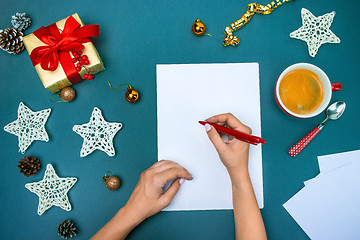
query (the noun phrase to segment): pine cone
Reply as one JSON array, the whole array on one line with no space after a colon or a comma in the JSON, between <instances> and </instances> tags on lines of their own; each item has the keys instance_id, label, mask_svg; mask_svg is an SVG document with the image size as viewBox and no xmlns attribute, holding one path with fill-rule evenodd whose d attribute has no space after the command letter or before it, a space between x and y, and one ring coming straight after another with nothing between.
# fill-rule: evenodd
<instances>
[{"instance_id":1,"label":"pine cone","mask_svg":"<svg viewBox=\"0 0 360 240\"><path fill-rule=\"evenodd\" d=\"M9 53L16 54L24 50L25 47L23 43L23 36L24 36L22 32L17 30L14 28L7 28L4 30L0 30L0 48L4 50Z\"/></svg>"},{"instance_id":2,"label":"pine cone","mask_svg":"<svg viewBox=\"0 0 360 240\"><path fill-rule=\"evenodd\" d=\"M12 18L11 22L14 28L15 28L20 31L23 31L27 29L31 24L31 19L25 15L27 14L25 13L16 13Z\"/></svg>"},{"instance_id":3,"label":"pine cone","mask_svg":"<svg viewBox=\"0 0 360 240\"><path fill-rule=\"evenodd\" d=\"M40 161L34 157L28 157L26 154L23 160L22 158L18 163L19 163L18 168L20 169L20 173L22 173L26 176L29 177L30 175L34 175L40 170L41 164L40 166Z\"/></svg>"},{"instance_id":4,"label":"pine cone","mask_svg":"<svg viewBox=\"0 0 360 240\"><path fill-rule=\"evenodd\" d=\"M75 224L70 221L71 220L66 220L59 224L58 229L58 234L63 238L68 239L73 237L76 236L76 232L77 228L73 225Z\"/></svg>"}]
</instances>

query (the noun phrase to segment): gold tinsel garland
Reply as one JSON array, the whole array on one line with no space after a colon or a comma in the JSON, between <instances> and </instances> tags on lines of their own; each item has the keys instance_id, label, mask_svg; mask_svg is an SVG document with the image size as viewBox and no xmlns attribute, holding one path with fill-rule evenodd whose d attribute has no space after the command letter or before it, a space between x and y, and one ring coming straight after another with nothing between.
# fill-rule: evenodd
<instances>
[{"instance_id":1,"label":"gold tinsel garland","mask_svg":"<svg viewBox=\"0 0 360 240\"><path fill-rule=\"evenodd\" d=\"M248 8L245 14L238 20L231 24L231 27L227 26L224 33L225 35L223 42L223 45L226 46L232 45L235 46L240 42L240 39L233 35L233 31L235 31L239 29L244 26L247 22L251 20L252 15L256 13L266 15L266 14L270 14L274 9L286 2L292 1L290 0L277 0L271 2L265 6L257 3L252 3L248 5Z\"/></svg>"}]
</instances>

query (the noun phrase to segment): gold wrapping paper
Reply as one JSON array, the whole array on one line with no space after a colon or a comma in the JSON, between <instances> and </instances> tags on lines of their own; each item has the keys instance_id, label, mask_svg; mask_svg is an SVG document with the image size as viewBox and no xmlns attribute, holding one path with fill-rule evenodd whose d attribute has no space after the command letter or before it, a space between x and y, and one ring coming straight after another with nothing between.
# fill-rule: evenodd
<instances>
[{"instance_id":1,"label":"gold wrapping paper","mask_svg":"<svg viewBox=\"0 0 360 240\"><path fill-rule=\"evenodd\" d=\"M72 85L72 84L68 79L60 63L55 71L43 70L39 64L35 66L35 70L36 70L45 88L54 93L59 91L65 87ZM83 43L84 47L83 51L82 49L83 54L87 55L90 62L90 64L86 65L87 71L84 67L79 73L82 77L89 71L93 74L97 73L105 69L102 61L95 47L92 42ZM30 56L33 49L40 46L47 46L42 42L32 33L23 38L23 41L27 50ZM56 22L57 27L62 30L64 27L67 18L66 18ZM77 13L72 15L75 19L81 26L85 26L84 25Z\"/></svg>"}]
</instances>

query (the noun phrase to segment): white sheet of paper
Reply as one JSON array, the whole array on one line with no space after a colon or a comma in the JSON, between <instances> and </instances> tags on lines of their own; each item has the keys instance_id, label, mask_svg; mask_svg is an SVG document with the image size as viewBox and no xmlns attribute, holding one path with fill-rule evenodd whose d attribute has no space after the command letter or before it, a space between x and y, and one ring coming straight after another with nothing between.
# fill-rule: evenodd
<instances>
[{"instance_id":1,"label":"white sheet of paper","mask_svg":"<svg viewBox=\"0 0 360 240\"><path fill-rule=\"evenodd\" d=\"M321 156L318 157L318 161L320 170L320 172L327 171L331 170L343 165L350 163L354 163L356 167L360 168L360 150L354 150L356 151L352 151L334 154Z\"/></svg>"},{"instance_id":2,"label":"white sheet of paper","mask_svg":"<svg viewBox=\"0 0 360 240\"><path fill-rule=\"evenodd\" d=\"M334 239L360 239L360 210L358 206L358 202L360 197L360 172L350 164L348 164L333 171L319 174L314 180L295 195L283 205L284 207L301 227L311 239L326 239L330 240Z\"/></svg>"},{"instance_id":3,"label":"white sheet of paper","mask_svg":"<svg viewBox=\"0 0 360 240\"><path fill-rule=\"evenodd\" d=\"M356 150L352 151L334 154L319 156L318 157L318 162L320 170L320 174L314 178L308 180L303 183L306 185L317 178L320 175L327 172L332 171L351 163L355 163L352 166L360 170L360 150Z\"/></svg>"},{"instance_id":4,"label":"white sheet of paper","mask_svg":"<svg viewBox=\"0 0 360 240\"><path fill-rule=\"evenodd\" d=\"M217 114L231 112L245 124L251 127L254 135L261 137L260 106L259 77L259 63L233 63L231 64L189 64L157 65L157 103L158 125L158 160L164 159L176 161L190 172L195 178L191 181L185 181L170 205L165 210L199 210L232 209L232 194L230 178L215 149L208 138L204 127L197 122ZM263 208L262 156L261 149L261 144L254 146L250 145L249 169L252 182L259 207Z\"/></svg>"},{"instance_id":5,"label":"white sheet of paper","mask_svg":"<svg viewBox=\"0 0 360 240\"><path fill-rule=\"evenodd\" d=\"M319 178L324 177L322 176L330 172L335 171L347 165L352 164L352 162L345 162L347 161L342 162L340 158L339 165L340 166L334 165L333 164L333 168L330 168L325 171L325 170L322 171L315 177L306 181L304 181L304 185L306 186L310 183L317 180ZM356 164L351 165L354 166L356 166ZM340 165L340 164L344 164L342 165Z\"/></svg>"}]
</instances>

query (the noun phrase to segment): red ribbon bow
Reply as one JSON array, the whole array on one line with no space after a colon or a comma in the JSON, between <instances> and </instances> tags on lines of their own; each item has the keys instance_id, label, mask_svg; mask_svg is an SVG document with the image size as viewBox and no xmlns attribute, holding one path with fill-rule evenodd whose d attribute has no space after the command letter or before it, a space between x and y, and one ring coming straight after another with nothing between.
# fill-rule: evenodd
<instances>
[{"instance_id":1,"label":"red ribbon bow","mask_svg":"<svg viewBox=\"0 0 360 240\"><path fill-rule=\"evenodd\" d=\"M40 63L41 69L53 71L57 69L59 62L63 68L65 73L70 81L73 83L81 81L81 77L75 69L75 65L71 60L71 56L69 52L76 52L82 50L84 47L82 43L90 42L91 41L89 37L99 37L100 35L99 25L91 25L81 26L71 15L66 21L63 31L61 33L55 23L47 27L42 27L35 31L33 34L48 46L41 46L37 47L31 52L30 57L34 66ZM77 80L80 76L80 81Z\"/></svg>"}]
</instances>

